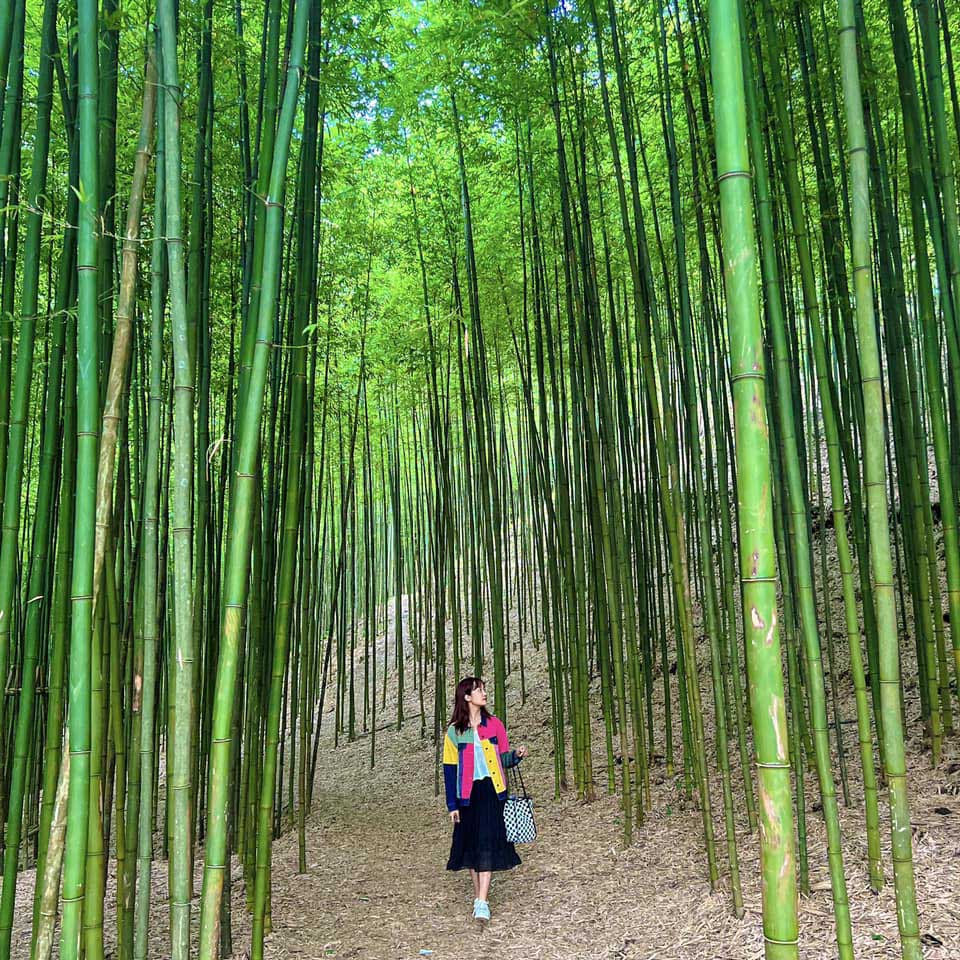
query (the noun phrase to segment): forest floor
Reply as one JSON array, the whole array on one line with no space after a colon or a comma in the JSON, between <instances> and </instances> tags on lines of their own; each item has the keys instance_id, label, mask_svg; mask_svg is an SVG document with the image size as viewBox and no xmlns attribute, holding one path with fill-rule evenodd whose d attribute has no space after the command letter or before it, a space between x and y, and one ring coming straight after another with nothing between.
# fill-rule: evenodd
<instances>
[{"instance_id":1,"label":"forest floor","mask_svg":"<svg viewBox=\"0 0 960 960\"><path fill-rule=\"evenodd\" d=\"M531 748L525 779L537 802L538 841L519 849L524 862L516 871L495 876L491 895L492 921L482 936L471 917L472 891L468 876L444 871L451 831L442 800L434 796L433 749L410 731L378 731L377 766L370 770L368 736L322 754L313 813L308 825L308 872L297 875L297 831L286 834L274 847L273 929L266 954L273 958L384 960L430 956L438 960L490 957L538 960L748 960L763 957L757 839L743 828L738 837L746 914L740 921L733 916L726 881L712 893L707 880L700 813L659 766L652 774L652 811L631 847L623 849L619 802L605 794L590 804L553 796L553 771L547 705L533 697L511 712L512 737ZM924 756L910 757L917 882L926 960L960 957L960 795L960 763L948 761L935 773ZM867 960L899 957L892 883L878 897L869 892L860 806L842 808L846 864L857 957ZM801 898L801 956L808 958L836 957L824 833L817 813L808 816L812 894ZM718 782L714 788L719 857L724 856ZM808 798L816 798L816 779L808 779ZM887 815L882 807L885 847L889 847Z\"/></svg>"},{"instance_id":2,"label":"forest floor","mask_svg":"<svg viewBox=\"0 0 960 960\"><path fill-rule=\"evenodd\" d=\"M763 957L757 843L741 823L739 850L746 913L740 921L732 915L726 881L712 893L707 880L700 813L660 767L652 771L653 808L631 847L623 849L619 802L606 794L589 804L567 797L553 801L552 744L543 703L533 698L512 713L512 735L531 749L525 780L537 802L538 841L519 848L524 863L517 870L495 876L491 893L492 921L482 935L471 917L472 891L468 876L444 871L451 832L442 799L434 797L433 748L407 729L378 730L378 763L369 769L369 736L321 752L313 811L307 823L307 873L299 875L297 830L289 830L274 844L272 905L273 927L264 951L268 960L375 960L503 958L509 960L750 960ZM955 776L930 771L926 757L913 756L911 770L916 869L925 960L953 960L960 955L960 795L960 763L947 762ZM891 960L899 956L892 883L878 897L869 893L860 806L843 807L844 846L857 956L861 960ZM808 817L812 894L800 900L802 958L836 957L823 829L817 814ZM166 870L163 862L155 865L151 957L166 957ZM250 932L239 864L233 861L233 956L247 958ZM29 913L17 917L14 956L28 957ZM112 882L107 895L107 940L112 940ZM33 885L30 871L18 891L26 905ZM887 864L889 860L887 812L881 806ZM807 797L815 797L816 783L810 778Z\"/></svg>"},{"instance_id":3,"label":"forest floor","mask_svg":"<svg viewBox=\"0 0 960 960\"><path fill-rule=\"evenodd\" d=\"M508 695L510 740L531 750L524 766L526 785L535 798L539 837L535 843L518 848L524 862L517 870L495 876L491 893L492 921L483 934L471 918L472 890L468 876L445 871L451 831L442 796L435 796L434 749L428 739L420 739L419 697L410 683L414 664L409 656L404 730L387 721L396 714L392 676L385 710L379 710L375 766L370 769L370 733L332 745L334 682L328 688L312 813L307 822L307 872L299 875L297 830L289 825L273 848L272 930L265 947L268 960L403 960L407 958L537 960L757 960L763 956L757 835L750 835L743 809L738 809L737 834L746 915L738 920L731 911L719 774L711 763L711 791L721 880L713 892L709 887L698 803L685 798L681 776L667 777L659 738L651 772L651 805L644 826L635 826L632 846L623 848L620 802L605 792L605 751L599 695L594 696L594 764L598 799L578 802L571 789L556 800L543 644L537 652L528 641L525 648L527 700L521 704L517 672L511 676ZM909 775L917 888L925 960L956 960L960 955L960 734L946 742L942 764L934 771L922 743L915 681L906 686ZM869 892L862 800L849 673L840 666L839 679L851 802L841 806L843 845L857 959L892 960L900 956L890 862L887 796L881 791L881 829L887 882L879 896ZM809 771L805 778L811 893L800 898L801 957L822 960L837 956L825 842L816 777ZM167 957L166 863L154 866L151 957ZM234 858L232 897L234 957L248 957L250 929L240 866ZM20 877L13 956L28 957L32 870ZM113 955L114 883L108 880L106 911L107 955ZM709 704L709 658L703 650L700 669L705 704ZM730 752L735 796L743 793L735 749ZM393 656L393 610L387 612L386 638ZM362 713L362 657L357 664L358 712ZM837 636L837 664L848 662L843 638ZM712 707L706 710L707 738L712 743ZM384 646L381 638L376 662L382 671ZM655 715L662 726L662 704L655 699ZM197 893L203 873L198 859ZM675 747L679 761L679 720Z\"/></svg>"}]
</instances>

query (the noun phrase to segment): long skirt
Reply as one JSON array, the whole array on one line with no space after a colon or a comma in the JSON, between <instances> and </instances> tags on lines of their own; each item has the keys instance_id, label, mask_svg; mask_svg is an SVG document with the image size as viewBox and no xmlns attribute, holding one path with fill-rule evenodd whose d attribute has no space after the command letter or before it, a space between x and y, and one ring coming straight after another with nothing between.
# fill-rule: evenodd
<instances>
[{"instance_id":1,"label":"long skirt","mask_svg":"<svg viewBox=\"0 0 960 960\"><path fill-rule=\"evenodd\" d=\"M460 809L460 822L455 824L447 870L473 869L480 872L509 870L522 863L513 843L507 841L503 813L505 800L498 799L490 777L473 783L469 806Z\"/></svg>"}]
</instances>

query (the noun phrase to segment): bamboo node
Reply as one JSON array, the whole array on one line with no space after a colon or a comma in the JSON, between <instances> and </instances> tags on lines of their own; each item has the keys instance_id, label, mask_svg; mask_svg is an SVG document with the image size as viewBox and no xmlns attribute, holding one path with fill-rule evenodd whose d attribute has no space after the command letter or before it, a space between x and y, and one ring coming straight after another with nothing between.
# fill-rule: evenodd
<instances>
[{"instance_id":1,"label":"bamboo node","mask_svg":"<svg viewBox=\"0 0 960 960\"><path fill-rule=\"evenodd\" d=\"M722 183L724 180L733 178L744 177L751 180L751 174L749 170L735 170L737 169L720 174L718 177L718 183Z\"/></svg>"}]
</instances>

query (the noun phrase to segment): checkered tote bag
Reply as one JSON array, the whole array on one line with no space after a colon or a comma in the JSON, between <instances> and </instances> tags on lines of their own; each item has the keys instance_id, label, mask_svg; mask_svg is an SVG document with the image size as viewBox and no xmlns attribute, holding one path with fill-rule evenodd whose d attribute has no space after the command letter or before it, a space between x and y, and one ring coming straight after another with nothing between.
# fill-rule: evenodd
<instances>
[{"instance_id":1,"label":"checkered tote bag","mask_svg":"<svg viewBox=\"0 0 960 960\"><path fill-rule=\"evenodd\" d=\"M514 768L519 782L520 794L509 794L505 803L504 814L507 841L511 843L529 843L536 839L537 831L533 809L533 801L526 790L520 770L518 766Z\"/></svg>"}]
</instances>

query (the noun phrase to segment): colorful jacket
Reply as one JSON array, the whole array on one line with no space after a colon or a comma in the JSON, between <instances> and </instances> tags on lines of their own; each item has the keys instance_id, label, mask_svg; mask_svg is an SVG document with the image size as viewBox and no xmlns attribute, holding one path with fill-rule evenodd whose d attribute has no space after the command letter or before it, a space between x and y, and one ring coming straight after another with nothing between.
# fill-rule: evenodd
<instances>
[{"instance_id":1,"label":"colorful jacket","mask_svg":"<svg viewBox=\"0 0 960 960\"><path fill-rule=\"evenodd\" d=\"M445 734L443 759L444 767L444 779L447 807L449 811L468 806L474 780L474 731L469 726L462 734L451 725ZM505 770L516 765L519 761L514 751L510 750L506 729L496 717L490 715L478 727L478 734L495 791L501 800L506 796L506 781Z\"/></svg>"}]
</instances>

